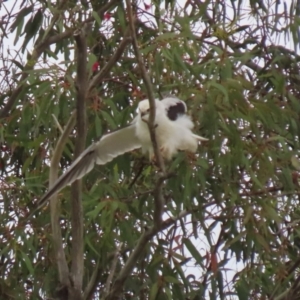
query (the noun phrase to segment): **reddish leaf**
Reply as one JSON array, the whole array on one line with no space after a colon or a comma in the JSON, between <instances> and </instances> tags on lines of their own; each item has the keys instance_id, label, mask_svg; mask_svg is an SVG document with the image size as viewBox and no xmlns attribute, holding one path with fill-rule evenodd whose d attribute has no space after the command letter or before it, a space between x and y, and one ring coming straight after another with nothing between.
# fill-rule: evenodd
<instances>
[{"instance_id":1,"label":"reddish leaf","mask_svg":"<svg viewBox=\"0 0 300 300\"><path fill-rule=\"evenodd\" d=\"M211 253L211 268L212 272L216 275L218 268L218 264L217 257L216 253Z\"/></svg>"},{"instance_id":2,"label":"reddish leaf","mask_svg":"<svg viewBox=\"0 0 300 300\"><path fill-rule=\"evenodd\" d=\"M99 62L95 62L92 66L92 71L94 72L98 71L99 67Z\"/></svg>"},{"instance_id":3,"label":"reddish leaf","mask_svg":"<svg viewBox=\"0 0 300 300\"><path fill-rule=\"evenodd\" d=\"M151 4L146 4L144 1L144 4L145 10L149 10L151 8Z\"/></svg>"},{"instance_id":4,"label":"reddish leaf","mask_svg":"<svg viewBox=\"0 0 300 300\"><path fill-rule=\"evenodd\" d=\"M111 13L107 12L104 14L104 19L106 20L110 20L111 16L112 17Z\"/></svg>"}]
</instances>

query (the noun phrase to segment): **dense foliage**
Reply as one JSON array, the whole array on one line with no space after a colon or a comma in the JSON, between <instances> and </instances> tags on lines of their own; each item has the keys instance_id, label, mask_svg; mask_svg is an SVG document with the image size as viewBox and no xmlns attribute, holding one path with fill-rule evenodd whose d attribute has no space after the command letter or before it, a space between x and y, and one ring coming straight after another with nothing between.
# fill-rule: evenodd
<instances>
[{"instance_id":1,"label":"dense foliage","mask_svg":"<svg viewBox=\"0 0 300 300\"><path fill-rule=\"evenodd\" d=\"M1 1L0 124L0 273L0 299L267 299L300 299L300 240L299 177L300 87L298 46L299 42L299 8L297 2L241 1L160 1L131 1L131 12L128 1L115 0L47 1ZM168 177L163 184L158 167L152 164L138 150L121 156L104 166L98 166L73 187L64 188L58 195L61 206L57 203L59 222L52 214L52 228L49 204L26 222L22 222L48 188L51 159L66 125L70 127L59 163L62 172L70 165L76 153L106 132L128 124L132 119L138 102L149 96L133 45L134 36L129 23L133 18L138 50L151 81L152 92L158 99L169 93L185 100L195 124L195 132L209 138L209 142L201 144L196 156L181 152L172 162L166 163ZM162 195L165 203L162 224L156 225L157 199ZM60 253L54 245L54 239L64 248ZM77 106L77 117L72 113ZM57 220L60 228L53 227Z\"/></svg>"}]
</instances>

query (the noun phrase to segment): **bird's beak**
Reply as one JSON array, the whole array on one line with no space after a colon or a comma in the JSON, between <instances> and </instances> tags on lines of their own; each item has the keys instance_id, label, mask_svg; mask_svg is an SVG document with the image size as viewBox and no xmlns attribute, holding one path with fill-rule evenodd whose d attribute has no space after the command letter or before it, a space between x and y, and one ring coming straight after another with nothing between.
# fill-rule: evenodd
<instances>
[{"instance_id":1,"label":"bird's beak","mask_svg":"<svg viewBox=\"0 0 300 300\"><path fill-rule=\"evenodd\" d=\"M145 116L146 114L146 112L140 110L140 113L141 117Z\"/></svg>"}]
</instances>

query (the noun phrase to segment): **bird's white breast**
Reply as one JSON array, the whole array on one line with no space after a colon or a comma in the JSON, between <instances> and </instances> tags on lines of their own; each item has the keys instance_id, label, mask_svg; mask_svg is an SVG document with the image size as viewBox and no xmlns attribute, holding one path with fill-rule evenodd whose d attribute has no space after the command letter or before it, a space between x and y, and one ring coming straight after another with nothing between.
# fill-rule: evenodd
<instances>
[{"instance_id":1,"label":"bird's white breast","mask_svg":"<svg viewBox=\"0 0 300 300\"><path fill-rule=\"evenodd\" d=\"M165 158L169 160L176 150L177 152L176 141L172 139L176 136L176 124L168 119L166 116L162 115L160 116L156 116L155 125L156 140L160 150L165 149L167 150L166 157ZM141 119L137 119L136 134L142 145L143 152L149 152L150 158L152 158L154 154L150 135L147 123L142 121Z\"/></svg>"}]
</instances>

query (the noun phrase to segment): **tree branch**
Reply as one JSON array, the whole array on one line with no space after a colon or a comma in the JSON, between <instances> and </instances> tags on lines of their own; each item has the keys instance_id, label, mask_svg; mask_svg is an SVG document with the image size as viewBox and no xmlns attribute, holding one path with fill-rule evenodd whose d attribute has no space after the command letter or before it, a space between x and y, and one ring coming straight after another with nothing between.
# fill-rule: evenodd
<instances>
[{"instance_id":1,"label":"tree branch","mask_svg":"<svg viewBox=\"0 0 300 300\"><path fill-rule=\"evenodd\" d=\"M82 181L81 179L74 182L71 187L71 215L72 237L72 247L71 254L72 262L70 275L72 280L73 287L69 293L69 299L81 299L81 295L83 275L83 219L82 196ZM77 136L75 148L75 159L85 150L86 130L86 99L88 87L88 79L86 65L87 67L87 53L86 36L85 27L81 30L79 30L74 33L77 49L77 78L76 82L77 94L76 100L77 116Z\"/></svg>"},{"instance_id":2,"label":"tree branch","mask_svg":"<svg viewBox=\"0 0 300 300\"><path fill-rule=\"evenodd\" d=\"M112 300L116 299L121 295L123 287L125 281L131 273L139 257L140 257L149 241L154 237L157 232L154 228L153 226L151 229L144 232L138 241L137 245L136 246L131 254L114 282L110 292L105 299L108 300Z\"/></svg>"},{"instance_id":3,"label":"tree branch","mask_svg":"<svg viewBox=\"0 0 300 300\"><path fill-rule=\"evenodd\" d=\"M50 198L51 222L53 239L54 249L58 270L60 283L64 286L69 286L69 271L64 252L61 231L59 219L60 206L60 202L58 200L57 193ZM51 162L49 177L49 190L53 185L58 177L59 164L62 153L67 140L71 131L75 125L75 121L76 111L74 111L71 116L63 132L56 145Z\"/></svg>"},{"instance_id":4,"label":"tree branch","mask_svg":"<svg viewBox=\"0 0 300 300\"><path fill-rule=\"evenodd\" d=\"M296 280L293 285L293 286L288 289L276 297L275 296L282 283L280 280L275 286L273 291L269 299L272 300L280 300L286 298L287 295L293 291L294 288L295 290L295 286ZM286 271L287 278L291 277L292 273L300 266L300 259L297 259L294 264L289 267ZM299 281L299 276L298 279ZM297 283L298 285L298 282Z\"/></svg>"},{"instance_id":5,"label":"tree branch","mask_svg":"<svg viewBox=\"0 0 300 300\"><path fill-rule=\"evenodd\" d=\"M105 271L104 269L99 267L99 263L97 263L95 267L94 271L88 284L86 288L85 289L83 296L83 300L92 299L98 284ZM118 247L116 251L113 252L108 254L107 259L106 258L107 264L117 256L117 257L123 254L124 254L130 250L128 247L126 247L120 251L120 247ZM106 270L106 265L105 268Z\"/></svg>"},{"instance_id":6,"label":"tree branch","mask_svg":"<svg viewBox=\"0 0 300 300\"><path fill-rule=\"evenodd\" d=\"M162 223L160 228L154 225L152 228L144 232L138 241L136 246L126 262L124 266L117 277L112 287L110 292L104 300L111 300L118 299L122 292L123 286L125 281L131 273L137 261L142 254L149 241L158 233L174 224L179 220L184 217L192 213L190 211L184 210L176 217L170 218L163 222Z\"/></svg>"},{"instance_id":7,"label":"tree branch","mask_svg":"<svg viewBox=\"0 0 300 300\"><path fill-rule=\"evenodd\" d=\"M155 208L154 211L154 221L153 219L154 224L153 227L159 230L161 228L162 224L162 217L164 206L165 201L162 190L164 181L174 175L173 173L169 173L165 174L159 174L158 177L153 193L154 199Z\"/></svg>"},{"instance_id":8,"label":"tree branch","mask_svg":"<svg viewBox=\"0 0 300 300\"><path fill-rule=\"evenodd\" d=\"M98 282L99 272L99 258L98 260L95 267L91 277L87 285L83 294L83 300L89 299L93 296L93 292L95 288L95 286Z\"/></svg>"},{"instance_id":9,"label":"tree branch","mask_svg":"<svg viewBox=\"0 0 300 300\"><path fill-rule=\"evenodd\" d=\"M112 282L113 276L114 276L116 267L120 253L120 251L123 245L123 243L119 243L121 244L118 246L113 259L112 264L110 269L109 274L107 278L106 283L104 294L104 298L105 297L109 294L110 288Z\"/></svg>"},{"instance_id":10,"label":"tree branch","mask_svg":"<svg viewBox=\"0 0 300 300\"><path fill-rule=\"evenodd\" d=\"M155 100L152 86L151 81L149 77L142 57L139 50L135 29L134 18L130 1L126 0L128 18L129 22L133 46L135 54L142 76L147 93L150 105L150 113L148 126L155 156L157 161L158 165L163 173L165 173L165 167L163 159L160 152L155 133Z\"/></svg>"},{"instance_id":11,"label":"tree branch","mask_svg":"<svg viewBox=\"0 0 300 300\"><path fill-rule=\"evenodd\" d=\"M154 191L154 200L155 204L154 217L154 224L155 228L159 229L162 223L162 216L164 204L164 198L162 194L162 188L164 180L169 177L166 173L164 162L157 142L155 130L155 101L151 81L147 72L145 66L144 62L139 50L135 29L134 22L134 18L130 1L126 0L128 16L132 39L133 46L134 50L143 79L146 88L149 101L150 105L150 113L148 125L153 148L157 162L159 167L162 172L159 176Z\"/></svg>"}]
</instances>

